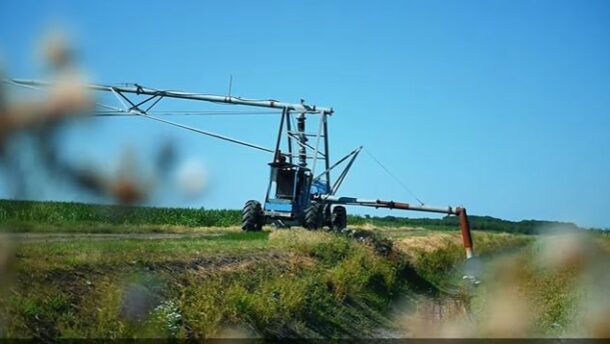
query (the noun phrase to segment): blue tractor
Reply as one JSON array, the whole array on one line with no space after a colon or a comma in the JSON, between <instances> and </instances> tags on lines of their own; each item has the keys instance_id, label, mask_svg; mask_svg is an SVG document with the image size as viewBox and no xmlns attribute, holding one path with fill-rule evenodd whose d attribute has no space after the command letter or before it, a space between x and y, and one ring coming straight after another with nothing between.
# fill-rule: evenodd
<instances>
[{"instance_id":1,"label":"blue tractor","mask_svg":"<svg viewBox=\"0 0 610 344\"><path fill-rule=\"evenodd\" d=\"M334 196L361 149L360 147L350 153L331 166L329 157L328 130L327 118L333 113L332 109L324 109L301 104L297 106L285 107L282 111L273 159L270 163L270 175L266 195L263 203L253 200L246 202L242 212L242 229L246 231L260 231L263 225L270 224L281 227L300 226L313 230L325 227L336 230L343 230L347 224L347 215L345 207ZM311 115L317 116L319 121L316 132L308 133L305 129L306 118ZM345 162L344 168L333 185L330 181L330 171ZM324 170L315 176L315 168L323 163ZM296 131L292 130L294 121L296 116Z\"/></svg>"}]
</instances>

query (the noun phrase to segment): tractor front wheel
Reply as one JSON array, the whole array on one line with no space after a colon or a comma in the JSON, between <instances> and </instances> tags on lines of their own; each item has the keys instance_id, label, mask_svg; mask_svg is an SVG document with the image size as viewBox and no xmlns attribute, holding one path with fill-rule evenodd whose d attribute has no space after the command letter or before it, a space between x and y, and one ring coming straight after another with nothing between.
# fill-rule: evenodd
<instances>
[{"instance_id":1,"label":"tractor front wheel","mask_svg":"<svg viewBox=\"0 0 610 344\"><path fill-rule=\"evenodd\" d=\"M303 226L304 227L309 230L317 230L323 226L323 208L322 204L312 202L304 211Z\"/></svg>"},{"instance_id":2,"label":"tractor front wheel","mask_svg":"<svg viewBox=\"0 0 610 344\"><path fill-rule=\"evenodd\" d=\"M259 202L254 200L249 200L245 205L242 211L241 225L242 231L261 231L264 221L264 217L262 207Z\"/></svg>"}]
</instances>

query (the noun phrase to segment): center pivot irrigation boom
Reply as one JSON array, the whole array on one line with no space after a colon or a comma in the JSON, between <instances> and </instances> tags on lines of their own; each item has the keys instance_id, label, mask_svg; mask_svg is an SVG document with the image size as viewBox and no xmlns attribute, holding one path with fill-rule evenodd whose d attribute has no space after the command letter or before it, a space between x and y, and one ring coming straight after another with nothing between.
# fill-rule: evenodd
<instances>
[{"instance_id":1,"label":"center pivot irrigation boom","mask_svg":"<svg viewBox=\"0 0 610 344\"><path fill-rule=\"evenodd\" d=\"M260 231L265 224L272 224L280 226L301 226L313 230L326 226L335 230L341 230L347 227L347 216L345 205L350 205L407 210L455 215L459 217L462 237L467 259L473 256L473 247L466 209L462 207L430 207L423 205L412 205L407 203L336 196L337 192L361 150L361 146L331 164L329 148L328 119L335 111L331 108L321 107L300 103L288 103L271 100L259 100L236 97L153 89L134 84L116 86L89 84L84 86L90 90L113 93L120 107L98 104L97 115L129 115L143 117L226 141L271 153L270 173L264 201L249 200L245 204L242 214L242 230L247 231ZM280 116L275 147L271 149L226 136L184 125L158 117L161 113L151 111L163 98L183 99L216 103L275 109ZM29 80L13 80L5 81L22 87L39 88L52 85L45 82ZM316 117L318 121L315 132L306 132L306 121ZM331 172L341 165L343 169L331 183ZM316 173L316 168L321 168L321 172Z\"/></svg>"}]
</instances>

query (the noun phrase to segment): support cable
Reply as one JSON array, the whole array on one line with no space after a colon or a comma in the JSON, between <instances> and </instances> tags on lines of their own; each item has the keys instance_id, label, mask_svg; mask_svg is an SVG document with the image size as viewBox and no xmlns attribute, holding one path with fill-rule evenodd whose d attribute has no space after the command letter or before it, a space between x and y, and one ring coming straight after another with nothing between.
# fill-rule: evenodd
<instances>
[{"instance_id":1,"label":"support cable","mask_svg":"<svg viewBox=\"0 0 610 344\"><path fill-rule=\"evenodd\" d=\"M364 148L364 151L392 178L408 193L413 197L423 206L424 204L411 190L386 167L376 158L372 155L372 154L368 149Z\"/></svg>"},{"instance_id":2,"label":"support cable","mask_svg":"<svg viewBox=\"0 0 610 344\"><path fill-rule=\"evenodd\" d=\"M170 125L184 129L215 138L226 141L238 144L259 150L271 153L274 153L274 151L270 149L254 144L242 141L225 136L209 132L199 129L181 124L174 122L151 116L147 114L136 112L131 112L134 114L141 117L147 118L164 123Z\"/></svg>"}]
</instances>

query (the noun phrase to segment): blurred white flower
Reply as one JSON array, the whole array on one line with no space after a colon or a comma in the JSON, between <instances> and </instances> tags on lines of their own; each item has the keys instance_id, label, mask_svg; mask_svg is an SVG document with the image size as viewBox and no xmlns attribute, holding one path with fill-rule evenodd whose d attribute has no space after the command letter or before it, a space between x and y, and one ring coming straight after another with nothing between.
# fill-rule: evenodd
<instances>
[{"instance_id":1,"label":"blurred white flower","mask_svg":"<svg viewBox=\"0 0 610 344\"><path fill-rule=\"evenodd\" d=\"M179 189L184 195L192 197L201 193L206 186L207 182L207 177L206 170L202 161L195 158L185 159L177 168L176 173L176 179Z\"/></svg>"}]
</instances>

